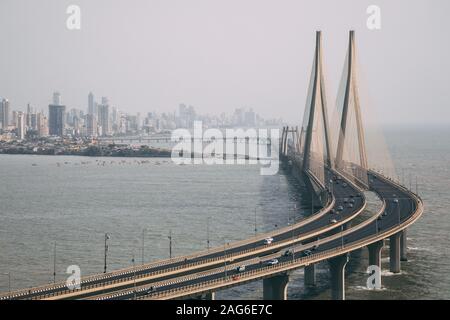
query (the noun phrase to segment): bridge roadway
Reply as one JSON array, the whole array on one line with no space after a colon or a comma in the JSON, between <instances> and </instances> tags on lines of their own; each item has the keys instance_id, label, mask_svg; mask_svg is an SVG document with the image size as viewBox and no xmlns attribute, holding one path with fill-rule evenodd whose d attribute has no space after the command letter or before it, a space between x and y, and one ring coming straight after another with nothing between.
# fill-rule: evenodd
<instances>
[{"instance_id":1,"label":"bridge roadway","mask_svg":"<svg viewBox=\"0 0 450 320\"><path fill-rule=\"evenodd\" d=\"M101 275L92 276L82 279L82 289L73 291L68 290L64 283L28 289L21 290L0 296L0 300L11 299L39 299L51 297L56 299L69 297L73 298L85 297L85 293L90 294L100 290L104 290L106 285L113 285L113 290L122 289L122 282L127 283L136 278L139 283L146 281L157 281L170 278L175 275L182 276L197 272L201 272L215 266L223 264L225 253L228 260L241 261L260 255L267 255L297 243L305 242L311 239L314 240L320 234L340 227L362 212L366 205L364 195L354 186L349 182L346 188L342 184L336 184L333 191L334 197L329 206L292 226L281 229L227 246L226 250L222 247L194 255L168 260L154 264L125 269ZM343 200L351 195L356 196L353 209L345 206ZM335 209L339 206L343 206L344 210L338 215L331 217L327 214L331 208ZM271 245L264 245L263 239L270 236L274 239ZM328 171L326 177L330 180L335 173ZM330 223L332 218L337 219L337 224Z\"/></svg>"},{"instance_id":2,"label":"bridge roadway","mask_svg":"<svg viewBox=\"0 0 450 320\"><path fill-rule=\"evenodd\" d=\"M270 269L270 278L279 273L285 273L290 270L306 266L319 261L342 255L390 236L398 232L416 220L422 214L422 202L408 190L400 188L392 182L379 176L375 172L369 175L371 189L378 193L385 203L384 209L367 222L360 226L356 226L308 245L295 246L293 256L283 256L281 252L257 259L253 258L243 262L232 264L226 272L224 267L212 269L208 272L200 272L196 275L192 274L188 277L180 277L146 285L107 294L94 295L90 298L103 300L114 299L167 299L193 296L210 291L241 285L246 282L266 278L267 274L263 272ZM271 258L277 258L279 262L278 266L285 267L277 270L276 266L268 266L262 262ZM318 244L319 244L313 255L304 258L304 250ZM243 264L247 266L244 273L240 273L232 267ZM187 292L183 292L183 288L188 288ZM202 283L207 285L202 287Z\"/></svg>"}]
</instances>

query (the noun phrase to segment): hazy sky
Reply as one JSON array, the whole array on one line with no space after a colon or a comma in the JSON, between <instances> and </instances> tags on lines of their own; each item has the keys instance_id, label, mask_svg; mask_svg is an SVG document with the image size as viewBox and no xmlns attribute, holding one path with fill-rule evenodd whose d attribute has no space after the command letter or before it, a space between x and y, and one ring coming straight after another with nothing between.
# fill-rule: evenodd
<instances>
[{"instance_id":1,"label":"hazy sky","mask_svg":"<svg viewBox=\"0 0 450 320\"><path fill-rule=\"evenodd\" d=\"M450 2L446 0L421 1L395 0L299 1L295 0L0 0L0 96L9 98L13 109L25 110L26 102L46 110L54 90L61 91L63 104L87 110L87 92L93 91L97 98L108 96L111 104L127 112L174 111L180 103L192 104L201 113L231 112L235 107L252 107L264 117L281 117L292 122L300 122L304 108L313 55L315 30L322 29L324 39L324 56L328 77L329 96L334 101L345 57L349 29L355 29L360 62L373 108L377 108L383 122L426 123L450 123L450 37ZM71 3L81 7L81 31L69 31L66 27L66 9ZM371 31L366 28L366 9L371 3L381 7L381 30Z\"/></svg>"}]
</instances>

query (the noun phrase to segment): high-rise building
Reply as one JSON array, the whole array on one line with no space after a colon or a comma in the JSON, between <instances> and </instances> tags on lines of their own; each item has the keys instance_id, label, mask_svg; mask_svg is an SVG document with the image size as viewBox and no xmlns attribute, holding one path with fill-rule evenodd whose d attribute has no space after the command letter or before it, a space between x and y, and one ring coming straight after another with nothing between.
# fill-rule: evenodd
<instances>
[{"instance_id":1,"label":"high-rise building","mask_svg":"<svg viewBox=\"0 0 450 320\"><path fill-rule=\"evenodd\" d=\"M8 127L9 123L9 102L7 99L1 98L0 99L0 126L2 129L6 129Z\"/></svg>"},{"instance_id":2,"label":"high-rise building","mask_svg":"<svg viewBox=\"0 0 450 320\"><path fill-rule=\"evenodd\" d=\"M98 131L97 125L97 121L95 116L91 114L87 114L89 115L86 115L86 126L87 136L92 137L97 137Z\"/></svg>"},{"instance_id":3,"label":"high-rise building","mask_svg":"<svg viewBox=\"0 0 450 320\"><path fill-rule=\"evenodd\" d=\"M92 92L91 91L88 95L88 114L95 115L97 114L95 98Z\"/></svg>"},{"instance_id":4,"label":"high-rise building","mask_svg":"<svg viewBox=\"0 0 450 320\"><path fill-rule=\"evenodd\" d=\"M58 136L62 136L64 135L65 123L65 113L66 107L62 105L49 105L49 134L52 135Z\"/></svg>"},{"instance_id":5,"label":"high-rise building","mask_svg":"<svg viewBox=\"0 0 450 320\"><path fill-rule=\"evenodd\" d=\"M23 112L19 112L18 114L17 121L17 138L20 140L24 140L25 138L25 126L26 118L24 113Z\"/></svg>"},{"instance_id":6,"label":"high-rise building","mask_svg":"<svg viewBox=\"0 0 450 320\"><path fill-rule=\"evenodd\" d=\"M38 131L38 127L37 123L38 119L37 120L38 114L34 113L30 115L26 115L30 117L30 126L29 126L32 130L37 131Z\"/></svg>"},{"instance_id":7,"label":"high-rise building","mask_svg":"<svg viewBox=\"0 0 450 320\"><path fill-rule=\"evenodd\" d=\"M26 122L26 126L27 128L31 128L32 127L31 124L31 117L33 112L32 107L29 102L27 105Z\"/></svg>"},{"instance_id":8,"label":"high-rise building","mask_svg":"<svg viewBox=\"0 0 450 320\"><path fill-rule=\"evenodd\" d=\"M58 92L54 92L53 95L53 105L61 105L61 94Z\"/></svg>"},{"instance_id":9,"label":"high-rise building","mask_svg":"<svg viewBox=\"0 0 450 320\"><path fill-rule=\"evenodd\" d=\"M37 113L39 114L36 114L36 124L39 137L48 136L49 133L48 124L47 118L41 113Z\"/></svg>"},{"instance_id":10,"label":"high-rise building","mask_svg":"<svg viewBox=\"0 0 450 320\"><path fill-rule=\"evenodd\" d=\"M102 136L106 136L110 134L110 129L109 112L109 108L108 101L106 97L102 97L102 104L98 105L98 125L101 129L101 134Z\"/></svg>"}]
</instances>

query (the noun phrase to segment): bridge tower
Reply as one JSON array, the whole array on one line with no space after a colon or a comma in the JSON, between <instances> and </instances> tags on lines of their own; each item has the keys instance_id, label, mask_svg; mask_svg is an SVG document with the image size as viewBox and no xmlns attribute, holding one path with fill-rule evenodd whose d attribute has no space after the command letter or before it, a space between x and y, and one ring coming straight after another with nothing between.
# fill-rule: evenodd
<instances>
[{"instance_id":1,"label":"bridge tower","mask_svg":"<svg viewBox=\"0 0 450 320\"><path fill-rule=\"evenodd\" d=\"M322 36L321 31L316 31L316 41L315 52L306 105L300 137L300 145L303 149L303 170L307 171L311 169L311 163L313 159L330 167L333 167L331 152L331 145L329 125L327 110L327 103L323 69L322 52Z\"/></svg>"},{"instance_id":2,"label":"bridge tower","mask_svg":"<svg viewBox=\"0 0 450 320\"><path fill-rule=\"evenodd\" d=\"M312 150L312 145L314 142L313 135L315 134L317 139L318 139L317 135L322 135L325 153L323 156L323 160L325 164L332 167L331 154L330 128L328 120L327 101L325 87L325 79L323 70L322 53L322 31L316 31L316 49L314 55L313 65L308 92L307 104L305 110L305 114L303 118L304 126L305 137L303 153L303 168L307 170L309 169L311 165ZM317 152L323 150L313 150Z\"/></svg>"},{"instance_id":3,"label":"bridge tower","mask_svg":"<svg viewBox=\"0 0 450 320\"><path fill-rule=\"evenodd\" d=\"M358 153L353 161L359 165L363 172L353 172L354 176L366 184L367 174L368 164L365 141L364 130L362 120L359 93L357 80L356 63L355 33L352 29L349 34L349 42L347 55L344 68L341 86L343 97L342 101L338 101L337 107L341 110L341 117L338 130L338 139L335 163L337 170L344 170L346 165L344 157L346 152L349 153L353 152L350 144L355 137L357 140L357 145L354 149L358 148ZM356 134L349 132L350 122L353 120L356 124Z\"/></svg>"}]
</instances>

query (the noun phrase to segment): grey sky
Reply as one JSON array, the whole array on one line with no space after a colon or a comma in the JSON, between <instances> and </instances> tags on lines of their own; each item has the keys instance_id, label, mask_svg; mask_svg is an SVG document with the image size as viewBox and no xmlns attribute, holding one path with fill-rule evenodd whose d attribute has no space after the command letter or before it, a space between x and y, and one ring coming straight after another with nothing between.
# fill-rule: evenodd
<instances>
[{"instance_id":1,"label":"grey sky","mask_svg":"<svg viewBox=\"0 0 450 320\"><path fill-rule=\"evenodd\" d=\"M329 96L334 100L344 61L349 28L355 29L360 62L373 108L377 108L383 122L426 123L450 123L450 90L448 78L450 74L450 46L448 33L450 29L450 2L446 0L423 1L351 0L341 1L255 0L31 0L0 0L0 95L9 98L13 109L24 109L27 102L46 110L54 89L61 92L63 101L68 107L87 108L87 93L92 90L99 101L101 95L109 97L111 104L127 112L174 111L181 102L194 105L199 112L216 114L244 106L251 107L265 117L282 117L292 122L300 123L304 108L313 54L315 30L322 29L324 39L324 56L328 77ZM372 32L366 28L366 8L371 4L380 5L382 12L382 30ZM80 31L66 30L66 7L71 4L80 5L82 13L82 27Z\"/></svg>"}]
</instances>

